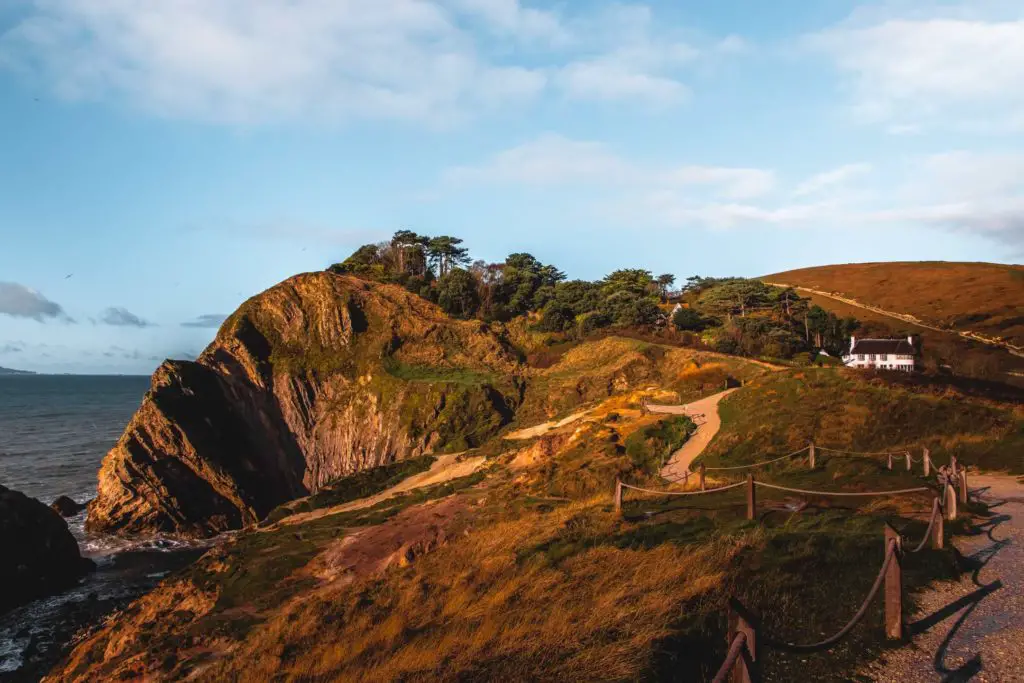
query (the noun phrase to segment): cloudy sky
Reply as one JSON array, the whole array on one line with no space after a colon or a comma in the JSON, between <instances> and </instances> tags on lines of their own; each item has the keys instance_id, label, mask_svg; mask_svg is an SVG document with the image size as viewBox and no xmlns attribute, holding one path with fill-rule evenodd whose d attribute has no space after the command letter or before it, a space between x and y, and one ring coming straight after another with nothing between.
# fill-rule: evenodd
<instances>
[{"instance_id":1,"label":"cloudy sky","mask_svg":"<svg viewBox=\"0 0 1024 683\"><path fill-rule=\"evenodd\" d=\"M596 278L617 267L636 266L677 274L756 275L799 266L869 260L930 259L1020 262L1024 256L1024 15L1020 2L964 2L753 0L611 2L588 0L3 0L0 4L0 365L44 371L149 373L164 357L189 357L207 345L221 319L247 297L296 272L318 269L400 228L462 236L476 257L498 260L510 251L528 251L577 277Z\"/></svg>"}]
</instances>

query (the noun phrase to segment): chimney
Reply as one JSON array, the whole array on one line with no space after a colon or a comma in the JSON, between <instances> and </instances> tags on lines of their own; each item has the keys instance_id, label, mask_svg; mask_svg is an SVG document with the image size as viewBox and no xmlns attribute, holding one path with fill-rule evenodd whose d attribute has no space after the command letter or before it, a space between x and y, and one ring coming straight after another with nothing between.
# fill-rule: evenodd
<instances>
[{"instance_id":1,"label":"chimney","mask_svg":"<svg viewBox=\"0 0 1024 683\"><path fill-rule=\"evenodd\" d=\"M851 336L850 341L850 353L852 354L856 343L856 339L855 336Z\"/></svg>"},{"instance_id":2,"label":"chimney","mask_svg":"<svg viewBox=\"0 0 1024 683\"><path fill-rule=\"evenodd\" d=\"M912 347L913 347L913 340L912 336L908 336L907 339L908 344Z\"/></svg>"}]
</instances>

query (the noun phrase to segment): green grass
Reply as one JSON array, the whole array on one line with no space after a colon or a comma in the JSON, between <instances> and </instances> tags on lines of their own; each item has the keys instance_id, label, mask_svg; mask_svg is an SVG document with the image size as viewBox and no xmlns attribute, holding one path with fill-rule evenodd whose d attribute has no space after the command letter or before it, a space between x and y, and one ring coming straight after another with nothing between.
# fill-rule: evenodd
<instances>
[{"instance_id":1,"label":"green grass","mask_svg":"<svg viewBox=\"0 0 1024 683\"><path fill-rule=\"evenodd\" d=\"M413 365L392 362L385 365L385 369L390 375L409 382L444 383L472 386L492 385L498 383L497 376L493 373L477 371L465 368L449 368Z\"/></svg>"},{"instance_id":2,"label":"green grass","mask_svg":"<svg viewBox=\"0 0 1024 683\"><path fill-rule=\"evenodd\" d=\"M752 463L794 451L814 441L819 447L871 452L909 449L918 458L927 446L935 463L946 463L952 455L967 463L990 469L1024 473L1024 461L1019 454L1024 438L1024 423L1014 410L1016 406L957 394L947 387L906 385L880 376L862 375L853 371L811 368L774 374L725 399L719 406L723 426L701 458L709 467Z\"/></svg>"},{"instance_id":3,"label":"green grass","mask_svg":"<svg viewBox=\"0 0 1024 683\"><path fill-rule=\"evenodd\" d=\"M667 461L673 452L681 447L697 428L691 419L685 416L672 416L652 425L639 429L628 436L624 443L627 454L635 466L650 475L656 474L662 463Z\"/></svg>"}]
</instances>

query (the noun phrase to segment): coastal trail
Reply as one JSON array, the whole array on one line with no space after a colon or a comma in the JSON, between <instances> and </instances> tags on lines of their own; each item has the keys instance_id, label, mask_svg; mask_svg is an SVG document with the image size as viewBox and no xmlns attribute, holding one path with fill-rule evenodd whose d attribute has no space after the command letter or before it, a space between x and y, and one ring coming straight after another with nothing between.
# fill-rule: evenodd
<instances>
[{"instance_id":1,"label":"coastal trail","mask_svg":"<svg viewBox=\"0 0 1024 683\"><path fill-rule=\"evenodd\" d=\"M970 476L971 495L989 505L993 515L970 530L972 534L956 543L970 569L960 580L940 583L919 595L917 611L907 625L913 638L908 645L886 654L883 659L866 668L860 674L880 683L920 683L933 681L1024 682L1024 582L1024 483L1012 476L991 474Z\"/></svg>"},{"instance_id":2,"label":"coastal trail","mask_svg":"<svg viewBox=\"0 0 1024 683\"><path fill-rule=\"evenodd\" d=\"M661 470L662 477L674 481L683 479L689 471L689 466L704 450L720 429L721 421L718 411L719 402L738 389L733 388L685 405L671 406L647 405L649 412L693 416L703 414L705 421L680 449L674 452L669 461Z\"/></svg>"},{"instance_id":3,"label":"coastal trail","mask_svg":"<svg viewBox=\"0 0 1024 683\"><path fill-rule=\"evenodd\" d=\"M373 495L336 506L292 515L281 520L276 524L285 525L300 523L327 516L368 508L398 495L415 489L447 482L474 474L487 461L485 456L465 457L465 453L439 455L429 470L408 477L392 487ZM266 529L272 529L278 525L272 525Z\"/></svg>"}]
</instances>

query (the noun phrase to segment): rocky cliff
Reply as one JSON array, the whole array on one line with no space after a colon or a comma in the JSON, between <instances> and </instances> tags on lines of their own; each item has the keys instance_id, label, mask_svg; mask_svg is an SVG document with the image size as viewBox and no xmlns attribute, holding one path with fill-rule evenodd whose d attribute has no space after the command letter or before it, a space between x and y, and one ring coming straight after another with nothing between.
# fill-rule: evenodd
<instances>
[{"instance_id":1,"label":"rocky cliff","mask_svg":"<svg viewBox=\"0 0 1024 683\"><path fill-rule=\"evenodd\" d=\"M0 613L38 597L58 592L76 584L81 577L96 567L92 561L81 557L77 543L60 515L41 502L0 485L0 547L4 548L0 561Z\"/></svg>"},{"instance_id":2,"label":"rocky cliff","mask_svg":"<svg viewBox=\"0 0 1024 683\"><path fill-rule=\"evenodd\" d=\"M255 523L279 503L317 491L324 483L359 470L434 451L463 449L483 442L510 420L522 396L521 368L513 351L486 324L451 320L430 303L395 286L376 284L327 272L298 275L247 301L225 322L214 341L195 362L167 361L157 370L142 405L101 466L97 498L89 505L89 529L130 533L166 532L200 537Z\"/></svg>"}]
</instances>

